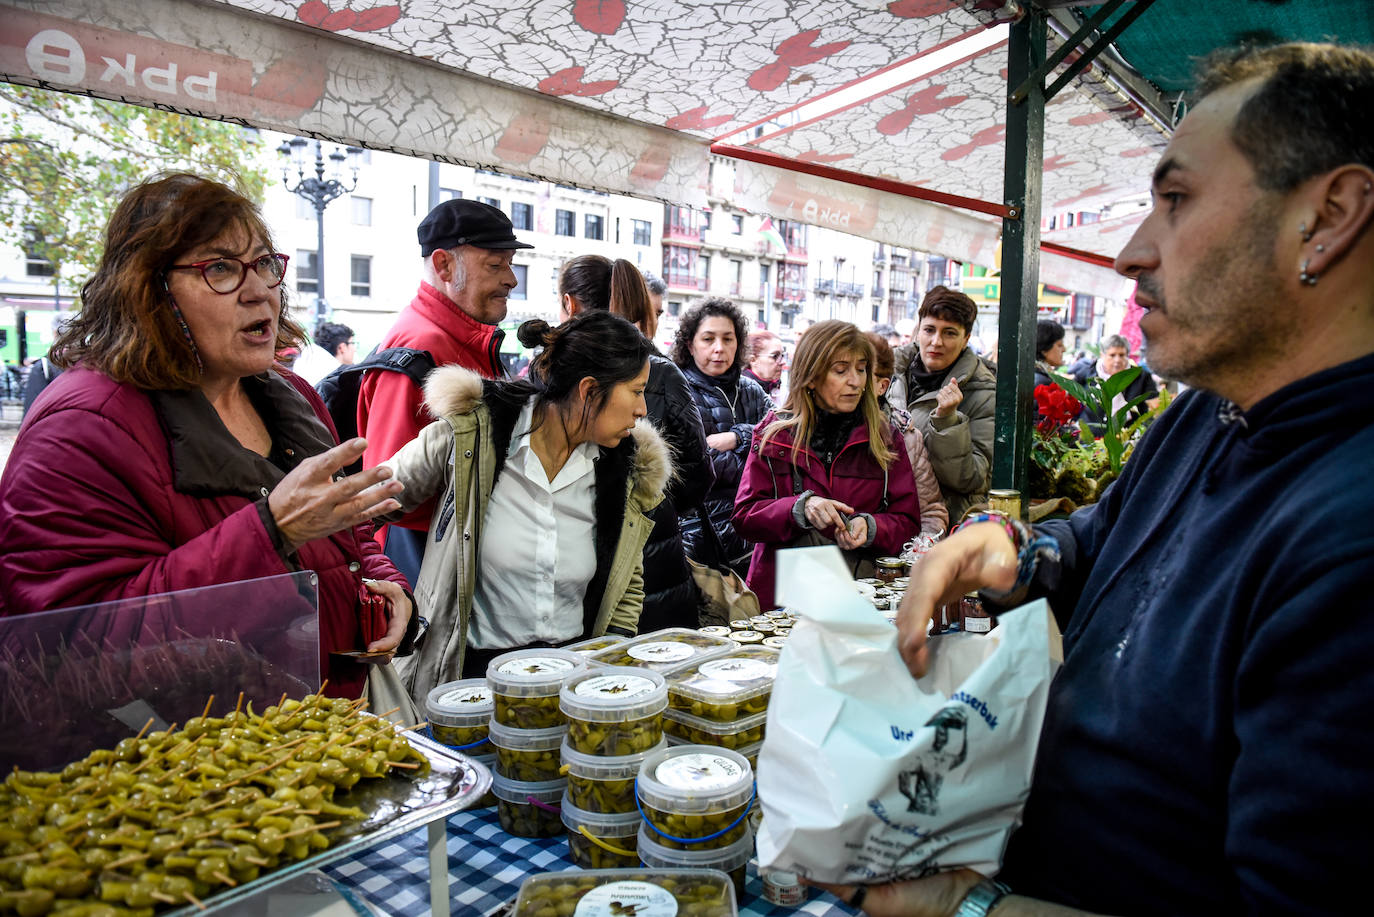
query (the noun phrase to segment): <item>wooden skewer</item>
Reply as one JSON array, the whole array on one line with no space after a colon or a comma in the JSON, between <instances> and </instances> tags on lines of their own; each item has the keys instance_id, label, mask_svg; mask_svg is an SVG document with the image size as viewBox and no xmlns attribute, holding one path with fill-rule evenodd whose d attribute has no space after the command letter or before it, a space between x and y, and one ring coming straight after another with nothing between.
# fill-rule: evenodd
<instances>
[{"instance_id":1,"label":"wooden skewer","mask_svg":"<svg viewBox=\"0 0 1374 917\"><path fill-rule=\"evenodd\" d=\"M300 835L335 827L342 825L341 821L336 820L329 822L319 823L306 827L304 827L279 835L279 839L285 839Z\"/></svg>"},{"instance_id":2,"label":"wooden skewer","mask_svg":"<svg viewBox=\"0 0 1374 917\"><path fill-rule=\"evenodd\" d=\"M178 899L174 897L158 891L149 892L151 898L165 903L174 904L178 903Z\"/></svg>"},{"instance_id":3,"label":"wooden skewer","mask_svg":"<svg viewBox=\"0 0 1374 917\"><path fill-rule=\"evenodd\" d=\"M186 900L196 906L198 910L205 911L206 909L205 905L190 892L188 891L183 893Z\"/></svg>"},{"instance_id":4,"label":"wooden skewer","mask_svg":"<svg viewBox=\"0 0 1374 917\"><path fill-rule=\"evenodd\" d=\"M411 731L420 729L428 726L429 725L428 721L422 721L411 726L402 727L400 731Z\"/></svg>"},{"instance_id":5,"label":"wooden skewer","mask_svg":"<svg viewBox=\"0 0 1374 917\"><path fill-rule=\"evenodd\" d=\"M390 715L400 710L400 706L398 705L383 713L376 715L380 719L384 719Z\"/></svg>"},{"instance_id":6,"label":"wooden skewer","mask_svg":"<svg viewBox=\"0 0 1374 917\"><path fill-rule=\"evenodd\" d=\"M208 696L208 698L204 709L201 716L202 721L207 718L215 697L213 693Z\"/></svg>"},{"instance_id":7,"label":"wooden skewer","mask_svg":"<svg viewBox=\"0 0 1374 917\"><path fill-rule=\"evenodd\" d=\"M28 852L30 853L21 854L0 858L0 863L5 863L22 862L39 858L43 855L38 852Z\"/></svg>"},{"instance_id":8,"label":"wooden skewer","mask_svg":"<svg viewBox=\"0 0 1374 917\"><path fill-rule=\"evenodd\" d=\"M234 801L227 798L217 803L212 804L198 810L188 811L172 817L168 819L168 823L179 821L186 818L197 816L228 804Z\"/></svg>"},{"instance_id":9,"label":"wooden skewer","mask_svg":"<svg viewBox=\"0 0 1374 917\"><path fill-rule=\"evenodd\" d=\"M223 883L231 887L236 887L237 882L221 871L215 871L210 874Z\"/></svg>"},{"instance_id":10,"label":"wooden skewer","mask_svg":"<svg viewBox=\"0 0 1374 917\"><path fill-rule=\"evenodd\" d=\"M244 701L245 696L243 691L240 691L238 697L238 701L235 708L233 721L237 723Z\"/></svg>"},{"instance_id":11,"label":"wooden skewer","mask_svg":"<svg viewBox=\"0 0 1374 917\"><path fill-rule=\"evenodd\" d=\"M115 870L122 866L137 862L148 858L149 854L143 853L135 853L123 857L105 865L102 869L109 870Z\"/></svg>"},{"instance_id":12,"label":"wooden skewer","mask_svg":"<svg viewBox=\"0 0 1374 917\"><path fill-rule=\"evenodd\" d=\"M135 737L135 741L140 740L154 723L155 718L149 718L142 728Z\"/></svg>"},{"instance_id":13,"label":"wooden skewer","mask_svg":"<svg viewBox=\"0 0 1374 917\"><path fill-rule=\"evenodd\" d=\"M261 867L269 866L270 861L259 857L249 856L244 856L243 860L249 863Z\"/></svg>"},{"instance_id":14,"label":"wooden skewer","mask_svg":"<svg viewBox=\"0 0 1374 917\"><path fill-rule=\"evenodd\" d=\"M235 823L220 829L212 829L193 836L191 840L199 840L223 833L223 831L249 826L250 822L245 821L243 822Z\"/></svg>"},{"instance_id":15,"label":"wooden skewer","mask_svg":"<svg viewBox=\"0 0 1374 917\"><path fill-rule=\"evenodd\" d=\"M406 769L417 769L421 767L419 763L387 761L384 763L391 767L396 767Z\"/></svg>"},{"instance_id":16,"label":"wooden skewer","mask_svg":"<svg viewBox=\"0 0 1374 917\"><path fill-rule=\"evenodd\" d=\"M276 705L280 713L281 712L281 708L287 698L287 692L283 692Z\"/></svg>"}]
</instances>

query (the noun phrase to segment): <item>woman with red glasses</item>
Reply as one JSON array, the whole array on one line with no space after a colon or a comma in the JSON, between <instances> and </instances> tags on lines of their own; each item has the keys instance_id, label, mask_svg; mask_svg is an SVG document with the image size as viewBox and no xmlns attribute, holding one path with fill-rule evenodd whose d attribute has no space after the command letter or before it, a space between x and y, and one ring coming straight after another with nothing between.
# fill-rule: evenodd
<instances>
[{"instance_id":1,"label":"woman with red glasses","mask_svg":"<svg viewBox=\"0 0 1374 917\"><path fill-rule=\"evenodd\" d=\"M312 570L318 577L321 673L331 695L359 696L368 666L330 653L399 649L414 622L405 582L371 539L369 519L398 507L390 471L380 468L336 479L336 472L362 455L362 439L339 446L319 396L303 380L273 364L276 350L303 342L304 331L288 317L282 289L288 258L275 252L267 228L252 202L223 184L184 173L149 180L130 191L111 216L100 264L82 291L82 310L60 334L52 349L53 361L66 370L43 392L24 422L0 482L0 615L16 615Z\"/></svg>"}]
</instances>

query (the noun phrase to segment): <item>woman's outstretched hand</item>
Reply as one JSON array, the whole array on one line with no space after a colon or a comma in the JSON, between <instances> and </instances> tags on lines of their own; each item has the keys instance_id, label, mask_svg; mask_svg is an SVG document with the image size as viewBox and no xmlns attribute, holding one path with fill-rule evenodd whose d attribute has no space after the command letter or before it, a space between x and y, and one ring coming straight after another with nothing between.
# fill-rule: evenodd
<instances>
[{"instance_id":1,"label":"woman's outstretched hand","mask_svg":"<svg viewBox=\"0 0 1374 917\"><path fill-rule=\"evenodd\" d=\"M366 439L356 438L305 460L282 479L268 496L268 506L290 553L308 542L363 523L381 514L398 510L401 504L392 498L404 488L400 482L390 480L393 471L381 466L337 479L333 476L363 455Z\"/></svg>"}]
</instances>

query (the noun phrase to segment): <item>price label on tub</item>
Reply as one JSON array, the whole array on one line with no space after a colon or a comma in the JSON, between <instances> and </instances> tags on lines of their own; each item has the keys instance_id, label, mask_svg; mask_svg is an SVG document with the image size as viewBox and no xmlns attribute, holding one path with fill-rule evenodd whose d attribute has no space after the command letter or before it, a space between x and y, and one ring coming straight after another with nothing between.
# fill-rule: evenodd
<instances>
[{"instance_id":1,"label":"price label on tub","mask_svg":"<svg viewBox=\"0 0 1374 917\"><path fill-rule=\"evenodd\" d=\"M444 707L481 706L492 703L492 695L488 686L475 686L468 688L455 690L444 693L438 700L438 705Z\"/></svg>"},{"instance_id":2,"label":"price label on tub","mask_svg":"<svg viewBox=\"0 0 1374 917\"><path fill-rule=\"evenodd\" d=\"M683 754L665 760L654 770L654 777L663 784L680 789L707 790L728 788L739 782L744 772L737 762L725 757L709 754Z\"/></svg>"},{"instance_id":3,"label":"price label on tub","mask_svg":"<svg viewBox=\"0 0 1374 917\"><path fill-rule=\"evenodd\" d=\"M655 692L657 686L655 682L642 676L628 675L593 676L578 683L573 692L576 696L588 698L628 700Z\"/></svg>"},{"instance_id":4,"label":"price label on tub","mask_svg":"<svg viewBox=\"0 0 1374 917\"><path fill-rule=\"evenodd\" d=\"M577 667L577 663L571 660L559 657L549 657L527 656L504 663L497 670L500 674L516 676L548 675L558 673L566 673Z\"/></svg>"},{"instance_id":5,"label":"price label on tub","mask_svg":"<svg viewBox=\"0 0 1374 917\"><path fill-rule=\"evenodd\" d=\"M626 915L637 917L675 917L678 913L677 900L671 892L657 885L640 881L618 881L594 888L580 899L574 912L575 917L606 917Z\"/></svg>"},{"instance_id":6,"label":"price label on tub","mask_svg":"<svg viewBox=\"0 0 1374 917\"><path fill-rule=\"evenodd\" d=\"M681 661L689 659L696 654L697 649L687 643L667 641L644 642L631 647L627 651L630 656L640 661L660 663Z\"/></svg>"},{"instance_id":7,"label":"price label on tub","mask_svg":"<svg viewBox=\"0 0 1374 917\"><path fill-rule=\"evenodd\" d=\"M723 693L737 689L736 682L753 682L775 678L777 665L759 659L737 658L727 658L705 662L698 667L698 673L711 681L694 686L715 693Z\"/></svg>"}]
</instances>

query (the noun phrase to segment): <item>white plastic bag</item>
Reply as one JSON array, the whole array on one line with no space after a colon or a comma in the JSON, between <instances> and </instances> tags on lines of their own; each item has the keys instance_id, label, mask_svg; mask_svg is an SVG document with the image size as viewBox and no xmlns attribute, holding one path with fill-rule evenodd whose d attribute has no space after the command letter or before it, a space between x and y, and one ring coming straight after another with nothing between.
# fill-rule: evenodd
<instances>
[{"instance_id":1,"label":"white plastic bag","mask_svg":"<svg viewBox=\"0 0 1374 917\"><path fill-rule=\"evenodd\" d=\"M932 638L929 671L918 681L911 677L897 651L897 630L857 593L834 547L779 551L778 595L783 604L803 615L784 645L767 717L766 737L758 762L758 793L764 814L757 838L759 863L830 883L872 883L913 878L960 866L994 875L1028 793L1049 683L1062 655L1057 628L1043 599L1002 615L991 635L951 634Z\"/></svg>"}]
</instances>

